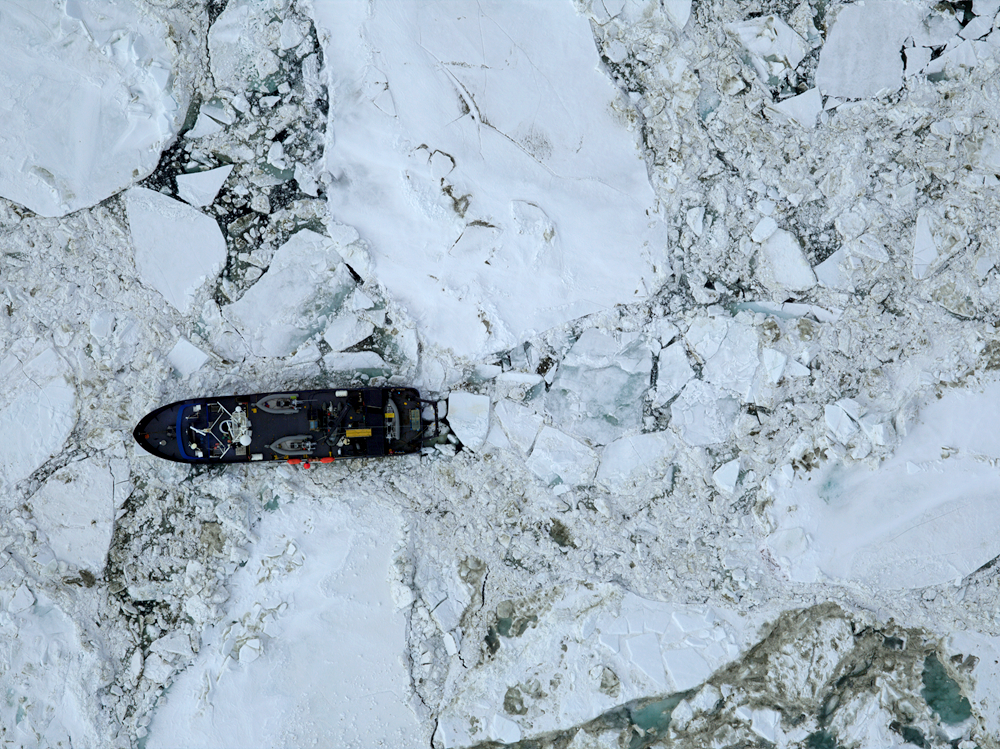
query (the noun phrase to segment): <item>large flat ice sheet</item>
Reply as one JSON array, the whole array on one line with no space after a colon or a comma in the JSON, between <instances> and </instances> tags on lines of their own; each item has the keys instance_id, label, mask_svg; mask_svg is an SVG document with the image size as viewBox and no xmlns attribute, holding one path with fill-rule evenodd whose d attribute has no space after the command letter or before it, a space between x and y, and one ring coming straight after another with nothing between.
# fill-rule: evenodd
<instances>
[{"instance_id":1,"label":"large flat ice sheet","mask_svg":"<svg viewBox=\"0 0 1000 749\"><path fill-rule=\"evenodd\" d=\"M0 123L0 194L44 216L59 216L95 204L150 173L158 163L161 148L177 133L186 104L186 96L174 90L173 77L178 50L169 40L168 25L147 7L134 5L130 0L56 3L49 0L7 0L0 11Z\"/></svg>"},{"instance_id":2,"label":"large flat ice sheet","mask_svg":"<svg viewBox=\"0 0 1000 749\"><path fill-rule=\"evenodd\" d=\"M846 466L836 460L813 472L798 475L788 486L776 486L769 513L774 526L765 541L773 556L793 580L805 582L830 581L856 581L878 589L918 588L949 582L967 575L1000 554L1000 479L995 466L1000 453L1000 383L977 390L951 391L924 408L916 425L903 440L894 457L874 470L862 464Z\"/></svg>"},{"instance_id":3,"label":"large flat ice sheet","mask_svg":"<svg viewBox=\"0 0 1000 749\"><path fill-rule=\"evenodd\" d=\"M509 346L531 333L646 294L656 274L667 271L663 225L653 210L655 200L635 138L611 111L617 92L600 69L590 28L570 3L351 3L319 1L315 10L324 41L332 101L326 158L333 180L328 192L332 218L356 227L369 243L377 279L414 314L427 341L473 357Z\"/></svg>"}]
</instances>

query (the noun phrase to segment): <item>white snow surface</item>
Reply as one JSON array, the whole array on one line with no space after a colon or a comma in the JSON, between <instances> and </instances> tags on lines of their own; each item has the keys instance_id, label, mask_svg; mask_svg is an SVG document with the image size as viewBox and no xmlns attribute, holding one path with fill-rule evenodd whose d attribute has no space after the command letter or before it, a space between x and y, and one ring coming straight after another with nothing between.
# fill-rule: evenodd
<instances>
[{"instance_id":1,"label":"white snow surface","mask_svg":"<svg viewBox=\"0 0 1000 749\"><path fill-rule=\"evenodd\" d=\"M401 521L395 514L370 505L357 516L344 507L307 496L278 493L278 507L259 527L253 550L241 571L231 579L226 618L204 632L198 655L170 689L150 728L148 747L293 746L418 746L425 731L409 706L408 674L399 655L405 646L405 615L396 609L388 580L394 549L400 542Z\"/></svg>"},{"instance_id":2,"label":"white snow surface","mask_svg":"<svg viewBox=\"0 0 1000 749\"><path fill-rule=\"evenodd\" d=\"M224 265L226 256L225 242L216 222L193 208L160 193L146 188L137 187L127 191L125 198L128 219L135 250L135 263L142 279L160 293L166 301L183 313L190 310L199 289L207 280L216 276Z\"/></svg>"},{"instance_id":3,"label":"white snow surface","mask_svg":"<svg viewBox=\"0 0 1000 749\"><path fill-rule=\"evenodd\" d=\"M961 579L1000 554L1000 542L992 529L1000 519L1000 480L992 466L1000 453L1000 443L994 426L1000 415L1000 385L993 384L980 390L952 392L922 408L918 421L901 442L896 454L876 471L864 466L846 467L834 460L814 475L796 475L789 485L780 479L771 479L773 502L768 514L773 525L766 542L777 563L794 579L812 583L822 580L859 583L879 589L921 588ZM859 429L841 406L828 406L826 421L837 437L846 441Z\"/></svg>"},{"instance_id":4,"label":"white snow surface","mask_svg":"<svg viewBox=\"0 0 1000 749\"><path fill-rule=\"evenodd\" d=\"M175 74L181 62L177 46L168 40L168 20L142 3L98 1L56 3L48 0L12 0L4 5L0 44L5 51L0 60L0 87L4 125L0 140L0 194L43 216L61 216L105 199L153 171L162 149L177 133L187 104L187 92L175 85Z\"/></svg>"},{"instance_id":5,"label":"white snow surface","mask_svg":"<svg viewBox=\"0 0 1000 749\"><path fill-rule=\"evenodd\" d=\"M639 300L670 267L665 254L666 236L634 137L612 114L619 95L595 66L592 37L587 22L567 3L520 4L378 3L368 12L363 3L316 2L321 32L328 38L327 61L333 105L326 154L330 208L337 220L356 226L369 245L373 269L387 289L409 309L431 343L469 357L510 346L529 334L608 307L623 299Z\"/></svg>"}]
</instances>

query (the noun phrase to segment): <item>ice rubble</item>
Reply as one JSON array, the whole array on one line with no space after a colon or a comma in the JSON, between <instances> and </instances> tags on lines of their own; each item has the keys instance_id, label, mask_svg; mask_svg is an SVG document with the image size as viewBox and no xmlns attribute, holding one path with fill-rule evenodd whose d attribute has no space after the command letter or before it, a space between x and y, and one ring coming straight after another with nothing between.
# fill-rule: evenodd
<instances>
[{"instance_id":1,"label":"ice rubble","mask_svg":"<svg viewBox=\"0 0 1000 749\"><path fill-rule=\"evenodd\" d=\"M138 187L129 190L125 197L126 208L135 254L135 263L143 281L154 288L174 307L182 313L189 313L198 291L207 279L215 277L224 265L226 257L226 243L215 220L183 203L155 191Z\"/></svg>"},{"instance_id":2,"label":"ice rubble","mask_svg":"<svg viewBox=\"0 0 1000 749\"><path fill-rule=\"evenodd\" d=\"M431 343L463 355L480 355L512 345L526 335L626 300L642 299L655 278L668 272L663 224L655 214L649 184L633 138L610 114L617 94L594 64L593 41L586 21L568 4L518 5L498 4L461 14L451 6L378 3L370 15L335 4L316 5L323 33L339 41L326 49L333 105L326 155L330 206L337 219L357 227L369 246L377 278L413 313ZM548 29L560 28L559 55L552 54Z\"/></svg>"},{"instance_id":3,"label":"ice rubble","mask_svg":"<svg viewBox=\"0 0 1000 749\"><path fill-rule=\"evenodd\" d=\"M4 131L0 139L0 194L44 216L59 216L95 204L150 173L156 167L162 147L176 135L183 119L189 95L183 80L188 74L182 65L183 46L170 41L169 25L184 26L183 20L131 2L92 1L59 3L16 0L5 4L0 43L5 51L0 62L0 89L3 93Z\"/></svg>"}]
</instances>

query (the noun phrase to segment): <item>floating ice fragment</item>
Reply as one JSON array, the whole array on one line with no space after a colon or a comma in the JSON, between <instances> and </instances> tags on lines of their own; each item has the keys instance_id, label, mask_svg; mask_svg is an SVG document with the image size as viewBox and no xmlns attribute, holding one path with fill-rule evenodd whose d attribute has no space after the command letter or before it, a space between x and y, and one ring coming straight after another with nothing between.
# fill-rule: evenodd
<instances>
[{"instance_id":1,"label":"floating ice fragment","mask_svg":"<svg viewBox=\"0 0 1000 749\"><path fill-rule=\"evenodd\" d=\"M186 377L201 368L208 359L208 355L185 339L181 337L167 355L167 359L174 368L182 377Z\"/></svg>"},{"instance_id":2,"label":"floating ice fragment","mask_svg":"<svg viewBox=\"0 0 1000 749\"><path fill-rule=\"evenodd\" d=\"M777 16L770 15L738 23L726 25L727 30L737 35L743 45L751 54L751 60L759 76L764 83L769 85L782 76L786 69L795 69L810 49L802 37Z\"/></svg>"},{"instance_id":3,"label":"floating ice fragment","mask_svg":"<svg viewBox=\"0 0 1000 749\"><path fill-rule=\"evenodd\" d=\"M688 210L686 214L686 222L689 227L699 237L703 235L704 227L705 206L699 206Z\"/></svg>"},{"instance_id":4,"label":"floating ice fragment","mask_svg":"<svg viewBox=\"0 0 1000 749\"><path fill-rule=\"evenodd\" d=\"M642 415L642 398L648 389L652 368L652 352L644 337L629 341L624 336L620 344L611 336L594 329L587 329L565 356L546 398L546 408L560 427L595 444L606 444L617 438L626 430L640 426Z\"/></svg>"},{"instance_id":5,"label":"floating ice fragment","mask_svg":"<svg viewBox=\"0 0 1000 749\"><path fill-rule=\"evenodd\" d=\"M327 328L323 335L324 340L328 343L333 351L341 351L360 342L372 335L374 328L371 322L350 316L336 318Z\"/></svg>"},{"instance_id":6,"label":"floating ice fragment","mask_svg":"<svg viewBox=\"0 0 1000 749\"><path fill-rule=\"evenodd\" d=\"M279 47L282 49L288 49L298 46L305 38L296 22L293 19L285 18L281 25L279 40Z\"/></svg>"},{"instance_id":7,"label":"floating ice fragment","mask_svg":"<svg viewBox=\"0 0 1000 749\"><path fill-rule=\"evenodd\" d=\"M796 96L785 99L780 102L766 105L768 111L777 115L785 120L793 122L802 127L809 128L815 128L819 115L822 110L822 98L818 88L813 88Z\"/></svg>"},{"instance_id":8,"label":"floating ice fragment","mask_svg":"<svg viewBox=\"0 0 1000 749\"><path fill-rule=\"evenodd\" d=\"M740 459L738 458L724 464L713 473L713 481L720 490L727 494L732 494L735 490L739 476L740 468Z\"/></svg>"},{"instance_id":9,"label":"floating ice fragment","mask_svg":"<svg viewBox=\"0 0 1000 749\"><path fill-rule=\"evenodd\" d=\"M825 420L828 428L839 443L846 444L850 439L858 430L858 428L854 421L850 418L844 409L838 405L825 405L824 410Z\"/></svg>"},{"instance_id":10,"label":"floating ice fragment","mask_svg":"<svg viewBox=\"0 0 1000 749\"><path fill-rule=\"evenodd\" d=\"M561 482L572 486L587 483L592 479L597 468L597 456L590 448L562 432L544 425L535 442L535 446L526 464L544 482L551 485Z\"/></svg>"},{"instance_id":11,"label":"floating ice fragment","mask_svg":"<svg viewBox=\"0 0 1000 749\"><path fill-rule=\"evenodd\" d=\"M21 613L34 605L36 599L26 585L22 584L16 590L9 603L7 608L10 613Z\"/></svg>"},{"instance_id":12,"label":"floating ice fragment","mask_svg":"<svg viewBox=\"0 0 1000 749\"><path fill-rule=\"evenodd\" d=\"M850 99L874 97L883 92L897 91L902 85L903 62L900 51L906 38L914 34L919 27L924 11L917 6L893 0L874 0L864 4L853 4L842 7L837 15L821 52L815 75L817 87L824 95Z\"/></svg>"},{"instance_id":13,"label":"floating ice fragment","mask_svg":"<svg viewBox=\"0 0 1000 749\"><path fill-rule=\"evenodd\" d=\"M67 368L53 348L43 350L25 364L13 352L0 362L0 405L0 433L11 436L0 456L0 481L18 482L27 477L61 448L70 434L76 419L75 391L66 380Z\"/></svg>"},{"instance_id":14,"label":"floating ice fragment","mask_svg":"<svg viewBox=\"0 0 1000 749\"><path fill-rule=\"evenodd\" d=\"M688 360L685 344L679 340L665 348L659 353L656 386L653 399L653 407L661 407L677 394L691 380L695 373Z\"/></svg>"},{"instance_id":15,"label":"floating ice fragment","mask_svg":"<svg viewBox=\"0 0 1000 749\"><path fill-rule=\"evenodd\" d=\"M776 385L780 380L784 371L787 360L787 356L779 351L768 348L764 348L761 353L761 363L769 383Z\"/></svg>"},{"instance_id":16,"label":"floating ice fragment","mask_svg":"<svg viewBox=\"0 0 1000 749\"><path fill-rule=\"evenodd\" d=\"M521 729L517 723L499 714L494 714L493 718L490 724L490 739L505 744L510 744L519 741L522 735Z\"/></svg>"},{"instance_id":17,"label":"floating ice fragment","mask_svg":"<svg viewBox=\"0 0 1000 749\"><path fill-rule=\"evenodd\" d=\"M762 245L762 251L767 267L763 275L765 282L774 290L805 291L816 284L816 276L803 254L798 239L787 230L777 229Z\"/></svg>"},{"instance_id":18,"label":"floating ice fragment","mask_svg":"<svg viewBox=\"0 0 1000 749\"><path fill-rule=\"evenodd\" d=\"M938 259L939 253L937 243L931 229L930 215L924 210L919 210L917 219L914 238L913 253L913 277L919 280L927 277L930 269Z\"/></svg>"},{"instance_id":19,"label":"floating ice fragment","mask_svg":"<svg viewBox=\"0 0 1000 749\"><path fill-rule=\"evenodd\" d=\"M268 270L239 300L223 308L223 314L238 331L254 354L268 357L287 356L308 339L326 328L327 321L338 311L355 286L355 281L342 262L338 249L341 245L320 234L304 229L295 234L275 252Z\"/></svg>"},{"instance_id":20,"label":"floating ice fragment","mask_svg":"<svg viewBox=\"0 0 1000 749\"><path fill-rule=\"evenodd\" d=\"M210 205L215 199L219 191L233 169L233 164L206 171L177 175L178 196L189 204L199 207Z\"/></svg>"},{"instance_id":21,"label":"floating ice fragment","mask_svg":"<svg viewBox=\"0 0 1000 749\"><path fill-rule=\"evenodd\" d=\"M751 240L755 242L760 243L764 241L774 234L778 227L776 222L771 216L767 216L759 221L751 234Z\"/></svg>"},{"instance_id":22,"label":"floating ice fragment","mask_svg":"<svg viewBox=\"0 0 1000 749\"><path fill-rule=\"evenodd\" d=\"M692 446L702 446L721 443L727 439L739 412L739 406L737 400L725 394L720 388L700 380L691 380L670 407L672 419L671 425L685 442Z\"/></svg>"},{"instance_id":23,"label":"floating ice fragment","mask_svg":"<svg viewBox=\"0 0 1000 749\"><path fill-rule=\"evenodd\" d=\"M679 29L683 29L686 25L691 15L692 0L662 0L662 6L670 19Z\"/></svg>"},{"instance_id":24,"label":"floating ice fragment","mask_svg":"<svg viewBox=\"0 0 1000 749\"><path fill-rule=\"evenodd\" d=\"M489 396L458 391L451 393L448 399L448 423L455 434L465 447L474 452L481 448L486 439L489 428L490 400Z\"/></svg>"},{"instance_id":25,"label":"floating ice fragment","mask_svg":"<svg viewBox=\"0 0 1000 749\"><path fill-rule=\"evenodd\" d=\"M96 458L90 458L69 465L55 472L31 498L30 503L35 522L48 538L49 546L57 558L97 574L104 568L111 539L114 516L114 480L107 464Z\"/></svg>"},{"instance_id":26,"label":"floating ice fragment","mask_svg":"<svg viewBox=\"0 0 1000 749\"><path fill-rule=\"evenodd\" d=\"M505 400L501 400L496 405L494 411L511 442L517 446L526 455L530 454L536 437L543 422L542 417L536 414L524 406Z\"/></svg>"},{"instance_id":27,"label":"floating ice fragment","mask_svg":"<svg viewBox=\"0 0 1000 749\"><path fill-rule=\"evenodd\" d=\"M674 458L677 448L676 438L669 432L651 432L646 434L623 437L605 446L601 453L600 464L596 479L597 483L614 492L620 492L642 480L668 480L668 464Z\"/></svg>"},{"instance_id":28,"label":"floating ice fragment","mask_svg":"<svg viewBox=\"0 0 1000 749\"><path fill-rule=\"evenodd\" d=\"M226 244L216 221L186 204L145 188L132 188L125 195L126 210L134 248L137 268L141 279L155 289L172 305L182 313L188 312L198 290L207 279L216 276L223 267L226 257Z\"/></svg>"}]
</instances>

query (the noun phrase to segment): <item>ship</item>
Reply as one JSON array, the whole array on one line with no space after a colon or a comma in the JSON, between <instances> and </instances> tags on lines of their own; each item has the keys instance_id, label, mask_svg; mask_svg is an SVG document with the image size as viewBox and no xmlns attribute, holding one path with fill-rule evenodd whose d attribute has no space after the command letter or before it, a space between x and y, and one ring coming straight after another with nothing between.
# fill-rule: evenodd
<instances>
[{"instance_id":1,"label":"ship","mask_svg":"<svg viewBox=\"0 0 1000 749\"><path fill-rule=\"evenodd\" d=\"M422 400L416 388L387 388L325 389L193 398L162 406L143 417L133 431L133 436L140 446L156 457L187 464L272 463L302 464L306 468L313 463L330 463L337 460L411 454L419 452L428 436L438 428L437 403ZM425 409L434 416L425 420L423 414Z\"/></svg>"}]
</instances>

